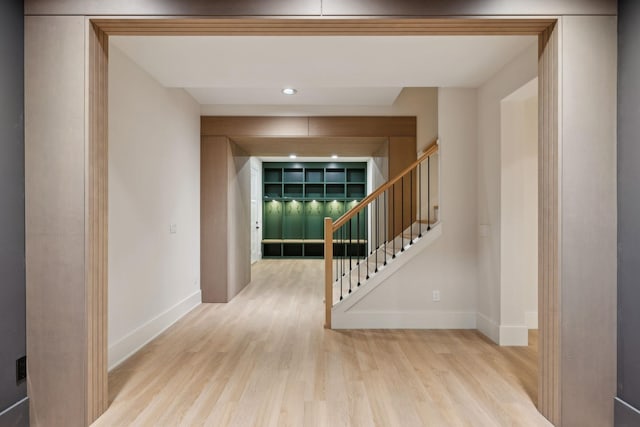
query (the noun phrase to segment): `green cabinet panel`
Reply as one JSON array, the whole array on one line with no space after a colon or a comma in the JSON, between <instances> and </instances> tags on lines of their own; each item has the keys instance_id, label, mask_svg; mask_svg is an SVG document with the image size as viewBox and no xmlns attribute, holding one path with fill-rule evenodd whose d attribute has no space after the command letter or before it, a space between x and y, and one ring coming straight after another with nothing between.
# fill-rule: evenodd
<instances>
[{"instance_id":1,"label":"green cabinet panel","mask_svg":"<svg viewBox=\"0 0 640 427\"><path fill-rule=\"evenodd\" d=\"M284 207L283 202L277 201L268 201L264 203L263 212L263 239L282 239L283 211Z\"/></svg>"},{"instance_id":2,"label":"green cabinet panel","mask_svg":"<svg viewBox=\"0 0 640 427\"><path fill-rule=\"evenodd\" d=\"M344 214L344 202L335 200L325 204L325 216L333 219L334 221Z\"/></svg>"},{"instance_id":3,"label":"green cabinet panel","mask_svg":"<svg viewBox=\"0 0 640 427\"><path fill-rule=\"evenodd\" d=\"M324 202L312 201L305 203L305 239L324 239Z\"/></svg>"},{"instance_id":4,"label":"green cabinet panel","mask_svg":"<svg viewBox=\"0 0 640 427\"><path fill-rule=\"evenodd\" d=\"M282 239L304 239L303 231L304 213L303 207L304 207L302 202L294 201L285 202Z\"/></svg>"},{"instance_id":5,"label":"green cabinet panel","mask_svg":"<svg viewBox=\"0 0 640 427\"><path fill-rule=\"evenodd\" d=\"M320 242L324 237L324 217L330 217L335 221L365 197L367 192L367 163L317 162L264 162L263 167L263 254L264 258L290 257L323 257L324 245ZM360 224L355 217L350 226L343 229L344 238L356 240L347 248L346 243L340 245L337 255L353 252L353 248L366 247L368 214L365 209L359 216ZM364 242L358 245L357 240Z\"/></svg>"},{"instance_id":6,"label":"green cabinet panel","mask_svg":"<svg viewBox=\"0 0 640 427\"><path fill-rule=\"evenodd\" d=\"M307 168L305 172L305 182L308 183L324 183L324 169L322 168Z\"/></svg>"}]
</instances>

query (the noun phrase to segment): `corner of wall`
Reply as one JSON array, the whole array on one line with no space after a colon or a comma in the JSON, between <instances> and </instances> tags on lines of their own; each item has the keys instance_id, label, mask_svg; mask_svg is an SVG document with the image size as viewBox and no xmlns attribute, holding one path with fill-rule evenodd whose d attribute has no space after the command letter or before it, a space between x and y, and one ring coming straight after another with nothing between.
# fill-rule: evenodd
<instances>
[{"instance_id":1,"label":"corner of wall","mask_svg":"<svg viewBox=\"0 0 640 427\"><path fill-rule=\"evenodd\" d=\"M476 324L477 330L497 344L501 343L500 342L500 327L497 322L494 321L485 315L477 311L476 316Z\"/></svg>"}]
</instances>

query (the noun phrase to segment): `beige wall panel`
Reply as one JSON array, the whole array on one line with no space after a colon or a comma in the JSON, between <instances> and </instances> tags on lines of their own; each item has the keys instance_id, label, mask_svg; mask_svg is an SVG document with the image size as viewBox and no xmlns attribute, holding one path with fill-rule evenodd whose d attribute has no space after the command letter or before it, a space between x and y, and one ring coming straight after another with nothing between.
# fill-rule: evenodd
<instances>
[{"instance_id":1,"label":"beige wall panel","mask_svg":"<svg viewBox=\"0 0 640 427\"><path fill-rule=\"evenodd\" d=\"M284 0L267 1L259 0L210 0L206 1L198 0L165 1L151 0L59 0L55 1L47 0L25 0L25 14L78 15L207 15L213 16L238 15L284 15L320 15L321 0L298 0L294 1Z\"/></svg>"},{"instance_id":2,"label":"beige wall panel","mask_svg":"<svg viewBox=\"0 0 640 427\"><path fill-rule=\"evenodd\" d=\"M616 125L616 63L617 23L615 17L563 17L562 21L561 106L561 261L561 344L562 426L567 427L577 426L584 427L613 425L613 401L616 390L616 282L617 278Z\"/></svg>"},{"instance_id":3,"label":"beige wall panel","mask_svg":"<svg viewBox=\"0 0 640 427\"><path fill-rule=\"evenodd\" d=\"M200 0L163 1L151 0L112 0L108 1L94 0L25 0L25 10L27 14L52 14L131 15L254 15L299 15L408 16L431 16L544 15L575 14L616 14L616 2L605 0L504 0L493 1L461 0L433 2L427 2L423 0L398 0L385 2L368 0L273 0L269 1L255 0L218 0L205 2Z\"/></svg>"},{"instance_id":4,"label":"beige wall panel","mask_svg":"<svg viewBox=\"0 0 640 427\"><path fill-rule=\"evenodd\" d=\"M323 15L382 16L388 15L417 16L449 16L462 15L471 16L478 15L482 16L493 15L550 15L573 14L617 14L616 2L605 0L495 0L491 1L461 0L435 1L413 0L376 1L368 0L323 0Z\"/></svg>"},{"instance_id":5,"label":"beige wall panel","mask_svg":"<svg viewBox=\"0 0 640 427\"><path fill-rule=\"evenodd\" d=\"M86 372L87 337L86 333L85 244L85 20L81 17L27 17L25 23L25 85L26 108L25 114L26 212L27 346L31 425L36 426L83 426L86 421Z\"/></svg>"},{"instance_id":6,"label":"beige wall panel","mask_svg":"<svg viewBox=\"0 0 640 427\"><path fill-rule=\"evenodd\" d=\"M202 303L228 302L227 288L228 274L227 268L228 262L227 244L228 234L227 200L228 180L228 166L227 162L229 138L223 137L202 137L201 152L201 276Z\"/></svg>"},{"instance_id":7,"label":"beige wall panel","mask_svg":"<svg viewBox=\"0 0 640 427\"><path fill-rule=\"evenodd\" d=\"M220 116L216 117L208 116L201 117L201 134L204 136L254 136L258 137L281 136L308 136L308 117L226 117Z\"/></svg>"},{"instance_id":8,"label":"beige wall panel","mask_svg":"<svg viewBox=\"0 0 640 427\"><path fill-rule=\"evenodd\" d=\"M237 295L251 280L251 253L250 190L251 181L250 156L234 143L229 141L228 158L228 234L227 238L228 252L228 292L227 297L228 301Z\"/></svg>"}]
</instances>

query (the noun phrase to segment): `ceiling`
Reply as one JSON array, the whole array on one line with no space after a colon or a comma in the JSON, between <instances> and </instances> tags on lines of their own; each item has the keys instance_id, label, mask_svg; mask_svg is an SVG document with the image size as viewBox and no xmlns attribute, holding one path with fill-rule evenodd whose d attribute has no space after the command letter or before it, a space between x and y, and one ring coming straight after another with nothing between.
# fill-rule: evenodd
<instances>
[{"instance_id":1,"label":"ceiling","mask_svg":"<svg viewBox=\"0 0 640 427\"><path fill-rule=\"evenodd\" d=\"M404 87L478 87L520 53L538 41L534 36L253 36L111 36L111 42L166 87L184 88L202 105L350 105L373 106L391 105ZM281 93L283 87L295 87L299 92L293 96L286 96Z\"/></svg>"}]
</instances>

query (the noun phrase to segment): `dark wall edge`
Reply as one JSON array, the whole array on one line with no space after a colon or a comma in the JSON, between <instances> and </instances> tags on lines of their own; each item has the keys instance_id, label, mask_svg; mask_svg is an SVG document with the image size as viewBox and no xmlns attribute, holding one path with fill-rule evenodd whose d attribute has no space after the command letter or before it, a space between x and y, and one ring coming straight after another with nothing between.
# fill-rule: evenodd
<instances>
[{"instance_id":1,"label":"dark wall edge","mask_svg":"<svg viewBox=\"0 0 640 427\"><path fill-rule=\"evenodd\" d=\"M29 401L28 397L27 397L0 413L0 427L29 427Z\"/></svg>"},{"instance_id":2,"label":"dark wall edge","mask_svg":"<svg viewBox=\"0 0 640 427\"><path fill-rule=\"evenodd\" d=\"M614 398L614 405L615 416L614 427L635 427L640 426L640 411L622 400L618 398Z\"/></svg>"}]
</instances>

